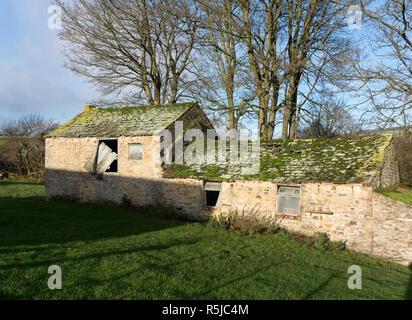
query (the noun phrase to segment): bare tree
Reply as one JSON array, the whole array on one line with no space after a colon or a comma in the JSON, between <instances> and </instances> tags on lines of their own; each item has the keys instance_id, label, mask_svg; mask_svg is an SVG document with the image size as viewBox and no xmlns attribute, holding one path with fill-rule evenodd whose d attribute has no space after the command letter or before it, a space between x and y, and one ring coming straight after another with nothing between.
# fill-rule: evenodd
<instances>
[{"instance_id":1,"label":"bare tree","mask_svg":"<svg viewBox=\"0 0 412 320\"><path fill-rule=\"evenodd\" d=\"M58 34L66 43L65 51L69 68L76 73L84 76L96 85L106 95L125 93L127 102L146 102L150 104L173 103L188 97L198 97L219 118L222 114L229 128L237 128L241 118L253 114L257 119L261 138L267 140L273 137L277 114L283 112L282 138L296 137L301 107L311 96L321 81L330 78L330 65L344 66L350 59L342 58L349 54L348 45L338 33L345 18L344 5L331 0L198 0L193 2L189 0L80 0L76 1L54 0L63 8L63 30Z\"/></svg>"},{"instance_id":2,"label":"bare tree","mask_svg":"<svg viewBox=\"0 0 412 320\"><path fill-rule=\"evenodd\" d=\"M45 135L58 128L59 127L59 123L53 120L47 120L38 114L34 113L30 113L21 116L20 118L6 121L1 125L0 130L4 135L11 136L37 136L43 139Z\"/></svg>"},{"instance_id":3,"label":"bare tree","mask_svg":"<svg viewBox=\"0 0 412 320\"><path fill-rule=\"evenodd\" d=\"M278 102L280 87L284 79L284 73L282 73L278 43L281 29L282 29L280 16L282 16L284 0L271 1L267 0L237 0L239 6L241 11L240 15L236 17L238 34L243 44L243 51L246 52L248 59L248 68L253 77L253 84L254 92L257 98L257 105L255 105L258 121L258 128L261 138L267 140L272 139L277 112L281 106Z\"/></svg>"},{"instance_id":4,"label":"bare tree","mask_svg":"<svg viewBox=\"0 0 412 320\"><path fill-rule=\"evenodd\" d=\"M370 40L373 54L356 68L357 79L361 81L361 85L357 89L363 89L361 93L369 106L366 113L375 114L378 126L396 125L402 127L408 127L412 120L412 38L412 24L412 3L408 0L389 0L382 3L360 1L360 6L366 22L370 24Z\"/></svg>"},{"instance_id":5,"label":"bare tree","mask_svg":"<svg viewBox=\"0 0 412 320\"><path fill-rule=\"evenodd\" d=\"M196 34L198 19L194 19L198 13L197 6L188 0L81 0L75 1L55 0L62 9L62 30L59 34L60 38L66 42L65 51L68 68L77 74L84 76L98 87L105 95L122 93L127 95L127 100L134 102L146 102L150 104L171 103L177 102L188 88L192 85L194 80L191 69L198 40Z\"/></svg>"},{"instance_id":6,"label":"bare tree","mask_svg":"<svg viewBox=\"0 0 412 320\"><path fill-rule=\"evenodd\" d=\"M29 174L36 173L41 174L44 169L45 136L60 125L52 120L46 120L38 114L28 114L23 116L18 119L7 121L2 125L0 131L9 137L3 146L1 146L0 161L2 167L6 167L8 171L15 171L20 174Z\"/></svg>"},{"instance_id":7,"label":"bare tree","mask_svg":"<svg viewBox=\"0 0 412 320\"><path fill-rule=\"evenodd\" d=\"M346 35L341 31L346 28L345 19L346 7L334 1L308 0L287 0L287 42L286 49L287 81L285 97L285 106L282 130L282 139L296 138L301 108L310 98L322 81L333 82L338 77L343 77L343 73L348 71L347 65L352 66L357 60L357 52L351 48L351 44ZM299 103L299 96L302 97Z\"/></svg>"},{"instance_id":8,"label":"bare tree","mask_svg":"<svg viewBox=\"0 0 412 320\"><path fill-rule=\"evenodd\" d=\"M199 80L196 86L193 87L193 96L200 99L206 108L214 112L217 119L221 118L222 114L227 121L226 125L228 129L237 129L240 118L248 112L247 103L250 99L250 93L245 85L248 80L248 74L243 65L245 56L240 49L240 41L235 29L235 14L240 10L235 0L222 1L216 0L197 0L202 11L201 21L199 29L199 35L203 41L202 57L198 62L198 68Z\"/></svg>"},{"instance_id":9,"label":"bare tree","mask_svg":"<svg viewBox=\"0 0 412 320\"><path fill-rule=\"evenodd\" d=\"M336 81L338 75L348 71L347 65L353 65L356 60L356 51L351 49L351 45L346 35L341 31L346 27L345 20L345 6L334 1L312 0L279 0L275 1L255 0L237 0L241 9L241 15L237 17L239 37L244 44L244 49L248 57L248 68L253 76L255 93L257 98L258 110L258 123L260 134L263 139L272 139L277 113L283 111L282 139L296 138L299 121L300 109L310 98L321 82L331 82Z\"/></svg>"},{"instance_id":10,"label":"bare tree","mask_svg":"<svg viewBox=\"0 0 412 320\"><path fill-rule=\"evenodd\" d=\"M318 102L310 102L308 108L302 108L302 122L307 124L298 130L297 136L300 138L333 137L340 135L353 133L359 130L359 126L358 126L348 110L348 108L342 100L336 100L333 98L325 98Z\"/></svg>"}]
</instances>

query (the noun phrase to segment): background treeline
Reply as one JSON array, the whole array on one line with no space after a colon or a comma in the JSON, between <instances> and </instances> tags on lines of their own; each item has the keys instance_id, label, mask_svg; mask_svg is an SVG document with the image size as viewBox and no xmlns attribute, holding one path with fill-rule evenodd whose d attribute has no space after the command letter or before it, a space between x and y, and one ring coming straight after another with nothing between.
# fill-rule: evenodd
<instances>
[{"instance_id":1,"label":"background treeline","mask_svg":"<svg viewBox=\"0 0 412 320\"><path fill-rule=\"evenodd\" d=\"M58 123L52 120L46 120L37 114L29 114L22 116L18 119L7 121L0 126L0 132L2 135L0 141L0 178L7 178L11 175L30 177L37 181L42 181L44 172L45 148L45 135L58 127Z\"/></svg>"},{"instance_id":2,"label":"background treeline","mask_svg":"<svg viewBox=\"0 0 412 320\"><path fill-rule=\"evenodd\" d=\"M411 19L412 3L407 0L374 1L296 0L115 0L108 1L84 0L73 1L55 0L62 9L63 28L58 36L64 41L67 67L96 85L107 98L103 101L93 101L97 105L174 103L186 100L199 100L216 123L229 129L245 125L256 125L262 139L271 140L275 131L284 139L299 137L299 131L315 122L330 126L330 121L338 124L339 134L354 131L365 123L369 126L407 126L411 119ZM349 28L358 22L362 32ZM352 5L358 5L359 11L354 11Z\"/></svg>"}]
</instances>

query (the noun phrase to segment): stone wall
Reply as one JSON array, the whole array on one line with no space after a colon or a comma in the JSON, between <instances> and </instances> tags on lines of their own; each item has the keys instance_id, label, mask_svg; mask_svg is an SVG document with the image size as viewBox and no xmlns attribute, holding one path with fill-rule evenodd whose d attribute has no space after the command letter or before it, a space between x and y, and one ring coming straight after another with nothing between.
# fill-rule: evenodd
<instances>
[{"instance_id":1,"label":"stone wall","mask_svg":"<svg viewBox=\"0 0 412 320\"><path fill-rule=\"evenodd\" d=\"M46 138L46 157L45 161L46 171L46 199L56 196L69 196L83 201L100 202L111 202L120 203L123 196L127 195L131 200L133 205L139 206L156 202L158 183L161 176L161 167L156 157L159 153L159 137L119 137L118 142L118 172L105 173L102 179L98 179L84 169L84 165L95 153L99 138ZM128 158L129 153L128 149L130 143L142 143L143 159L139 160Z\"/></svg>"},{"instance_id":2,"label":"stone wall","mask_svg":"<svg viewBox=\"0 0 412 320\"><path fill-rule=\"evenodd\" d=\"M395 149L394 145L393 140L385 150L383 157L383 162L381 167L379 171L375 176L372 181L372 186L374 189L379 188L383 188L391 186L400 182L400 178L398 164L396 158Z\"/></svg>"},{"instance_id":3,"label":"stone wall","mask_svg":"<svg viewBox=\"0 0 412 320\"><path fill-rule=\"evenodd\" d=\"M300 216L296 217L276 214L277 184L269 182L249 181L238 181L231 183L222 183L222 209L223 213L233 210L249 212L258 210L262 213L276 218L282 226L292 231L312 236L315 232L325 232L329 234L332 240L348 240L348 247L369 253L371 244L371 224L368 218L372 215L372 191L370 187L359 184L350 184L340 185L329 183L306 183L301 185Z\"/></svg>"},{"instance_id":4,"label":"stone wall","mask_svg":"<svg viewBox=\"0 0 412 320\"><path fill-rule=\"evenodd\" d=\"M259 210L263 214L271 215L284 227L288 230L311 236L316 232L326 232L333 241L345 241L348 248L353 250L407 265L412 262L412 207L373 192L372 187L367 185L356 184L306 183L301 185L300 217L276 215L276 200L277 184L268 182L248 181L237 181L235 182L222 184L222 210L224 214L231 210L250 212Z\"/></svg>"},{"instance_id":5,"label":"stone wall","mask_svg":"<svg viewBox=\"0 0 412 320\"><path fill-rule=\"evenodd\" d=\"M276 197L276 190L277 192L276 184L270 182L254 181L237 181L229 183L222 183L222 212L226 213L230 210L234 210L250 212L258 209L262 214L273 215L276 211L276 204L274 200Z\"/></svg>"},{"instance_id":6,"label":"stone wall","mask_svg":"<svg viewBox=\"0 0 412 320\"><path fill-rule=\"evenodd\" d=\"M159 200L160 204L173 207L177 210L185 213L196 219L201 219L203 199L202 196L203 182L198 180L190 179L164 179L160 185Z\"/></svg>"},{"instance_id":7,"label":"stone wall","mask_svg":"<svg viewBox=\"0 0 412 320\"><path fill-rule=\"evenodd\" d=\"M374 192L373 197L373 228L372 251L372 255L380 257L389 260L405 264L412 263L412 205L407 204L390 198Z\"/></svg>"}]
</instances>

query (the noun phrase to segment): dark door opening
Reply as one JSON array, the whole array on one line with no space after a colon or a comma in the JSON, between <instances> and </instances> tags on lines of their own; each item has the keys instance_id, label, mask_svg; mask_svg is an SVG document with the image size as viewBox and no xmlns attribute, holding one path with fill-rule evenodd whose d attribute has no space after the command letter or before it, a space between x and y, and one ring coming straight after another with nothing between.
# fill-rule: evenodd
<instances>
[{"instance_id":1,"label":"dark door opening","mask_svg":"<svg viewBox=\"0 0 412 320\"><path fill-rule=\"evenodd\" d=\"M220 191L208 191L210 190L206 191L206 205L209 207L216 207L217 205L220 193Z\"/></svg>"},{"instance_id":2,"label":"dark door opening","mask_svg":"<svg viewBox=\"0 0 412 320\"><path fill-rule=\"evenodd\" d=\"M118 154L118 140L116 139L109 139L107 140L100 140L99 143L105 143L111 150L117 154ZM106 172L118 172L118 160L114 160L116 161L113 161L109 168L109 169L106 170Z\"/></svg>"}]
</instances>

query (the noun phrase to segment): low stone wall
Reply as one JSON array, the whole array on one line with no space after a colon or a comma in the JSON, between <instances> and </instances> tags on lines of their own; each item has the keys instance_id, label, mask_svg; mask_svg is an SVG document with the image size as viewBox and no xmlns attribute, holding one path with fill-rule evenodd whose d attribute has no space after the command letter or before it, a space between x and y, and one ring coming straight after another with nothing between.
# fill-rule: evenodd
<instances>
[{"instance_id":1,"label":"low stone wall","mask_svg":"<svg viewBox=\"0 0 412 320\"><path fill-rule=\"evenodd\" d=\"M373 197L373 224L372 255L380 257L389 260L404 264L412 263L412 206L374 192Z\"/></svg>"},{"instance_id":2,"label":"low stone wall","mask_svg":"<svg viewBox=\"0 0 412 320\"><path fill-rule=\"evenodd\" d=\"M120 175L116 173L108 173L104 174L103 179L98 179L94 176L88 173L67 171L46 169L45 175L46 177L46 199L49 200L55 197L63 196L72 198L82 202L109 203L121 204L124 194L130 199L133 206L150 205L156 203L156 198L158 186L158 182L153 180L132 178Z\"/></svg>"},{"instance_id":3,"label":"low stone wall","mask_svg":"<svg viewBox=\"0 0 412 320\"><path fill-rule=\"evenodd\" d=\"M236 182L225 183L227 182L222 183L222 212L226 213L230 210L235 210L249 212L259 210L262 214L271 215L276 212L276 201L275 203L277 189L276 184L271 182L255 181L234 181Z\"/></svg>"},{"instance_id":4,"label":"low stone wall","mask_svg":"<svg viewBox=\"0 0 412 320\"><path fill-rule=\"evenodd\" d=\"M235 183L222 183L222 212L226 213L231 210L250 212L259 210L260 212L276 218L280 225L291 231L311 236L316 232L326 232L333 241L346 241L347 248L363 253L407 265L412 262L412 207L408 205L373 192L372 187L367 185L357 184L306 183L301 185L300 217L282 216L276 215L276 197L277 187L276 183L253 181L236 181Z\"/></svg>"},{"instance_id":5,"label":"low stone wall","mask_svg":"<svg viewBox=\"0 0 412 320\"><path fill-rule=\"evenodd\" d=\"M198 180L190 179L164 179L160 185L158 199L160 204L173 207L177 210L189 215L195 219L202 219L202 203L203 205L202 192L203 182Z\"/></svg>"}]
</instances>

